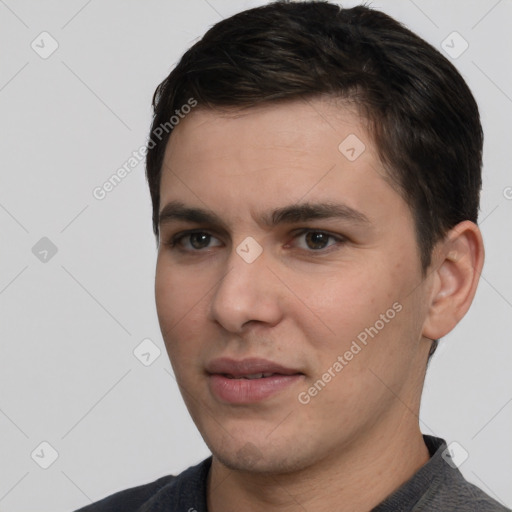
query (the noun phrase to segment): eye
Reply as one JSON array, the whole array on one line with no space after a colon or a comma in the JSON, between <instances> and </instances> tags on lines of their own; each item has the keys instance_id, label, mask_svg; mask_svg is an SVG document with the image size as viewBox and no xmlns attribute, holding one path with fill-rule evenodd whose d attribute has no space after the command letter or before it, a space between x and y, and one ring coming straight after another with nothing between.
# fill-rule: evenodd
<instances>
[{"instance_id":1,"label":"eye","mask_svg":"<svg viewBox=\"0 0 512 512\"><path fill-rule=\"evenodd\" d=\"M217 240L217 239L207 232L201 231L196 231L192 232L187 232L178 234L173 237L165 244L174 249L177 245L182 250L190 252L198 252L203 249L208 248L209 244L212 239ZM220 243L216 245L221 245ZM189 243L182 243L187 242Z\"/></svg>"},{"instance_id":2,"label":"eye","mask_svg":"<svg viewBox=\"0 0 512 512\"><path fill-rule=\"evenodd\" d=\"M223 245L218 239L211 234L205 231L189 231L179 233L175 235L165 244L174 249L180 250L184 252L201 252L205 249ZM346 242L345 238L341 236L318 230L310 229L304 229L295 234L293 238L298 240L303 239L305 243L296 245L301 249L311 252L327 252L323 249ZM214 245L210 245L212 240L216 240L218 243ZM330 239L334 243L328 243Z\"/></svg>"},{"instance_id":3,"label":"eye","mask_svg":"<svg viewBox=\"0 0 512 512\"><path fill-rule=\"evenodd\" d=\"M319 252L326 248L336 244L345 242L344 238L340 236L336 236L329 233L317 230L303 230L296 234L295 237L297 239L301 239L302 237L305 242L305 245L299 248L315 252ZM328 244L329 239L333 239L334 243Z\"/></svg>"}]
</instances>

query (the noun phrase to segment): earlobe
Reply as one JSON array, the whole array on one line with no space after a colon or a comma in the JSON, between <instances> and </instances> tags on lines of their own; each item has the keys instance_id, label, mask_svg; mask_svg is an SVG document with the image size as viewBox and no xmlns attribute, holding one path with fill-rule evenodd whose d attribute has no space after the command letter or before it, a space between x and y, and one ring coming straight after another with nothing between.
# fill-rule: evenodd
<instances>
[{"instance_id":1,"label":"earlobe","mask_svg":"<svg viewBox=\"0 0 512 512\"><path fill-rule=\"evenodd\" d=\"M439 339L452 330L467 312L475 295L484 260L484 249L481 233L477 225L470 221L463 221L453 228L438 245L436 249L436 257L433 265L436 269L432 277L434 281L429 298L430 306L423 327L422 336L433 339Z\"/></svg>"}]
</instances>

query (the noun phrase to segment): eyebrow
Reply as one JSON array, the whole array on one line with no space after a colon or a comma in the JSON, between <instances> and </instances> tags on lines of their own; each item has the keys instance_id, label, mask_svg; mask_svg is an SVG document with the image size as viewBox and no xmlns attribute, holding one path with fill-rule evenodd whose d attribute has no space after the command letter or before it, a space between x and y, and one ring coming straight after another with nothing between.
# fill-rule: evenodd
<instances>
[{"instance_id":1,"label":"eyebrow","mask_svg":"<svg viewBox=\"0 0 512 512\"><path fill-rule=\"evenodd\" d=\"M372 224L367 216L361 212L343 204L328 202L320 203L304 203L294 204L278 208L262 214L258 220L261 225L272 227L281 224L289 224L319 219L337 218L353 222L357 224ZM226 223L214 212L201 208L188 206L179 201L172 201L164 206L159 215L159 225L178 220L193 223L215 225L227 229Z\"/></svg>"}]
</instances>

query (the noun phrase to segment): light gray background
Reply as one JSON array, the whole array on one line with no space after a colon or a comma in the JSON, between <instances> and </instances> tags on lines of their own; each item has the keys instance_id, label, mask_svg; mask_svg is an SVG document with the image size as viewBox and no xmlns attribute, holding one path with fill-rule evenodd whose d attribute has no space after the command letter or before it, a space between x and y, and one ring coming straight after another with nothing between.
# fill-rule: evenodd
<instances>
[{"instance_id":1,"label":"light gray background","mask_svg":"<svg viewBox=\"0 0 512 512\"><path fill-rule=\"evenodd\" d=\"M213 24L225 17L265 1L203 0L80 0L56 1L0 0L0 125L0 239L0 512L67 512L122 489L147 482L197 463L209 453L181 401L159 330L154 304L153 285L156 248L151 227L151 207L142 162L103 200L94 199L92 190L106 181L146 141L151 115L151 94L185 50ZM512 178L510 170L512 91L510 56L512 52L512 1L470 1L382 0L371 3L397 18L437 47L455 30L469 43L469 48L453 61L467 80L480 106L486 139L481 224L487 250L486 264L472 310L456 329L443 340L428 373L421 414L421 430L460 443L470 455L460 468L467 478L504 503L512 507L512 391L511 356L512 278L510 270L512 201ZM132 352L147 337L162 353L147 367ZM43 237L48 237L59 251L43 263L31 249ZM30 47L33 41L47 52L52 43L42 32L47 31L60 45L46 60ZM59 456L47 470L39 466L51 462L51 451L42 441L49 443ZM460 49L460 39L449 44Z\"/></svg>"}]
</instances>

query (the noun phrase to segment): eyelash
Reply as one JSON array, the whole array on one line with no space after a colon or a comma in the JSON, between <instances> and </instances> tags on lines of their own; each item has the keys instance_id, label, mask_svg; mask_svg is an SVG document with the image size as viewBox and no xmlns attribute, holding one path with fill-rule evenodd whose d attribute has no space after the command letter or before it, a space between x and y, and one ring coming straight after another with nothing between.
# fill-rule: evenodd
<instances>
[{"instance_id":1,"label":"eyelash","mask_svg":"<svg viewBox=\"0 0 512 512\"><path fill-rule=\"evenodd\" d=\"M198 253L206 252L208 248L202 249L183 249L177 246L181 240L194 234L204 234L209 235L214 238L217 238L215 236L207 231L199 230L194 230L190 231L181 232L171 237L171 239L163 244L168 246L173 250L179 250L185 253ZM343 236L331 234L332 233L316 229L306 228L299 231L294 234L294 239L306 234L311 233L326 235L328 240L332 238L338 243L338 245L346 243L347 239ZM337 244L332 244L323 249L301 249L307 252L312 253L325 254L332 251L328 250Z\"/></svg>"}]
</instances>

